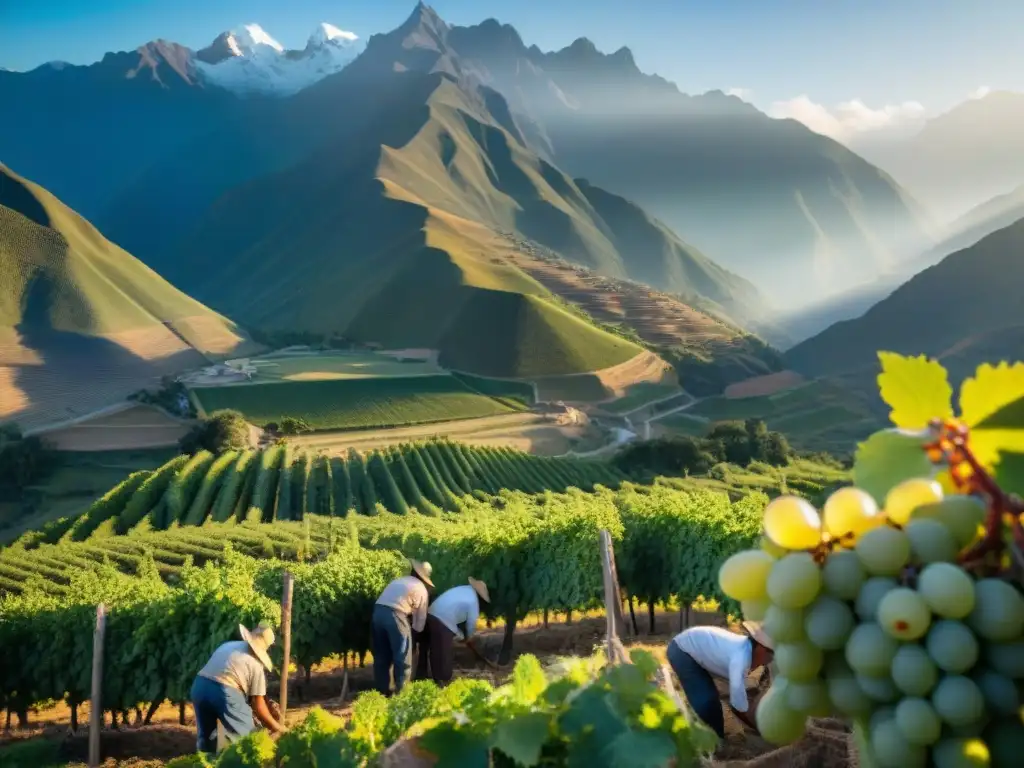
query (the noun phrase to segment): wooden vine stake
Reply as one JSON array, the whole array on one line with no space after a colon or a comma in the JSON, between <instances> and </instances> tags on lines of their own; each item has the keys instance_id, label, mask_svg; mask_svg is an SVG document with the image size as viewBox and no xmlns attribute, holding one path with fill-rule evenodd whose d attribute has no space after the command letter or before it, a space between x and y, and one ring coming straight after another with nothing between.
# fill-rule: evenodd
<instances>
[{"instance_id":1,"label":"wooden vine stake","mask_svg":"<svg viewBox=\"0 0 1024 768\"><path fill-rule=\"evenodd\" d=\"M105 605L101 603L97 606L94 639L90 707L90 723L88 757L89 768L97 768L100 764L100 736L103 725L102 691L103 673L103 654L107 614Z\"/></svg>"},{"instance_id":2,"label":"wooden vine stake","mask_svg":"<svg viewBox=\"0 0 1024 768\"><path fill-rule=\"evenodd\" d=\"M620 639L621 634L629 631L623 615L612 541L610 534L607 530L600 530L600 545L604 586L606 615L607 621L607 657L609 663L629 663L628 656Z\"/></svg>"},{"instance_id":3,"label":"wooden vine stake","mask_svg":"<svg viewBox=\"0 0 1024 768\"><path fill-rule=\"evenodd\" d=\"M283 659L281 673L280 696L280 708L282 725L286 724L288 700L288 684L291 648L291 625L292 613L293 577L290 571L285 571L283 582L282 613Z\"/></svg>"}]
</instances>

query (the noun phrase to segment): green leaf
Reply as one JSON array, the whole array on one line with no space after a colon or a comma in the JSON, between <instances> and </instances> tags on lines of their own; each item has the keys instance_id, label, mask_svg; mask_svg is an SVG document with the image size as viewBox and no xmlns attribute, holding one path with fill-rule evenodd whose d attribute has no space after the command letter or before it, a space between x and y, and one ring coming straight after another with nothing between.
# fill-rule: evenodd
<instances>
[{"instance_id":1,"label":"green leaf","mask_svg":"<svg viewBox=\"0 0 1024 768\"><path fill-rule=\"evenodd\" d=\"M888 352L878 352L882 370L878 377L881 398L891 407L890 419L895 426L907 429L922 429L934 418L952 418L952 391L945 368L939 363L924 356L908 357Z\"/></svg>"},{"instance_id":2,"label":"green leaf","mask_svg":"<svg viewBox=\"0 0 1024 768\"><path fill-rule=\"evenodd\" d=\"M612 768L664 768L676 755L675 745L669 734L663 731L639 730L629 730L618 735L607 744L604 764Z\"/></svg>"},{"instance_id":3,"label":"green leaf","mask_svg":"<svg viewBox=\"0 0 1024 768\"><path fill-rule=\"evenodd\" d=\"M528 713L498 724L493 733L493 746L520 765L531 767L538 764L543 747L550 735L550 716L543 713Z\"/></svg>"},{"instance_id":4,"label":"green leaf","mask_svg":"<svg viewBox=\"0 0 1024 768\"><path fill-rule=\"evenodd\" d=\"M883 504L888 492L902 481L917 477L930 477L937 474L937 468L929 460L923 447L928 439L926 432L917 433L895 429L878 431L858 446L851 476L855 485L873 496L879 504Z\"/></svg>"},{"instance_id":5,"label":"green leaf","mask_svg":"<svg viewBox=\"0 0 1024 768\"><path fill-rule=\"evenodd\" d=\"M1024 496L1024 452L1000 452L994 466L993 476L998 485L1006 492Z\"/></svg>"},{"instance_id":6,"label":"green leaf","mask_svg":"<svg viewBox=\"0 0 1024 768\"><path fill-rule=\"evenodd\" d=\"M429 753L438 759L433 768L488 768L490 760L490 751L487 741L479 734L467 729L458 728L454 723L444 723L422 735L420 745Z\"/></svg>"},{"instance_id":7,"label":"green leaf","mask_svg":"<svg viewBox=\"0 0 1024 768\"><path fill-rule=\"evenodd\" d=\"M1003 362L996 366L986 364L980 365L974 376L965 380L961 388L960 397L961 418L971 428L970 447L976 459L985 467L991 470L997 463L1002 452L1024 452L1024 363L1010 364Z\"/></svg>"},{"instance_id":8,"label":"green leaf","mask_svg":"<svg viewBox=\"0 0 1024 768\"><path fill-rule=\"evenodd\" d=\"M544 691L547 686L547 680L539 661L533 654L525 654L517 659L512 678L512 692L514 701L520 704L527 705L533 704Z\"/></svg>"}]
</instances>

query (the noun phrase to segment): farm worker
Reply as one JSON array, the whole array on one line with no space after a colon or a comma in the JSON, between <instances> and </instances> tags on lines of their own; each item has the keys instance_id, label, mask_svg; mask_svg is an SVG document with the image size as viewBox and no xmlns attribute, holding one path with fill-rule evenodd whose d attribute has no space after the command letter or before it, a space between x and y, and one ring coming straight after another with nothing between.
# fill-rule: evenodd
<instances>
[{"instance_id":1,"label":"farm worker","mask_svg":"<svg viewBox=\"0 0 1024 768\"><path fill-rule=\"evenodd\" d=\"M389 583L377 600L372 617L372 646L375 688L385 695L389 692L392 666L396 693L402 690L404 683L412 677L412 632L423 632L426 621L429 598L428 589L435 587L431 579L432 568L429 563L410 559L412 573Z\"/></svg>"},{"instance_id":2,"label":"farm worker","mask_svg":"<svg viewBox=\"0 0 1024 768\"><path fill-rule=\"evenodd\" d=\"M667 659L680 681L687 699L697 715L722 738L724 738L724 715L722 705L713 678L728 680L730 706L736 716L747 725L757 731L755 716L760 696L749 702L746 687L746 678L750 671L769 664L773 657L773 643L757 622L743 622L744 635L721 628L708 626L693 627L680 633L668 643Z\"/></svg>"},{"instance_id":3,"label":"farm worker","mask_svg":"<svg viewBox=\"0 0 1024 768\"><path fill-rule=\"evenodd\" d=\"M463 640L470 648L475 650L471 640L485 603L491 603L487 584L470 576L467 584L451 588L438 596L430 606L428 612L425 642L429 656L430 677L437 683L448 683L453 677L454 650L453 643L456 638ZM418 678L426 676L426 654L421 650Z\"/></svg>"},{"instance_id":4,"label":"farm worker","mask_svg":"<svg viewBox=\"0 0 1024 768\"><path fill-rule=\"evenodd\" d=\"M229 740L233 741L250 733L255 728L253 710L264 726L274 734L282 733L285 729L271 714L265 698L267 691L266 672L273 668L267 649L274 643L274 633L268 625L262 623L251 631L240 624L239 629L242 640L226 642L217 648L195 679L191 692L198 734L198 751L212 753L217 749L217 722L221 721Z\"/></svg>"}]
</instances>

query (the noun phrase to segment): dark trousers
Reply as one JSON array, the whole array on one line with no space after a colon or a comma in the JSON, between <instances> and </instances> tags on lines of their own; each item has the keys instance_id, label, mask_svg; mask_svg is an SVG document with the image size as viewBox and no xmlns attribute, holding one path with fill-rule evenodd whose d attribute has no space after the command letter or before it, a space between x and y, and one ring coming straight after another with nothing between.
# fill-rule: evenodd
<instances>
[{"instance_id":1,"label":"dark trousers","mask_svg":"<svg viewBox=\"0 0 1024 768\"><path fill-rule=\"evenodd\" d=\"M254 730L253 712L244 694L240 691L207 678L196 676L191 691L197 730L197 752L215 753L217 746L217 722L224 724L225 734L230 742L249 734Z\"/></svg>"},{"instance_id":2,"label":"dark trousers","mask_svg":"<svg viewBox=\"0 0 1024 768\"><path fill-rule=\"evenodd\" d=\"M423 632L418 635L419 655L417 664L416 679L425 679L430 678L436 683L440 684L450 682L453 676L454 634L439 620L432 615L428 615L427 622Z\"/></svg>"},{"instance_id":3,"label":"dark trousers","mask_svg":"<svg viewBox=\"0 0 1024 768\"><path fill-rule=\"evenodd\" d=\"M702 667L673 640L669 642L667 653L668 662L679 679L685 695L695 714L721 738L724 738L724 713L717 689L710 673Z\"/></svg>"},{"instance_id":4,"label":"dark trousers","mask_svg":"<svg viewBox=\"0 0 1024 768\"><path fill-rule=\"evenodd\" d=\"M392 666L394 670L395 692L401 691L406 680L411 679L412 665L412 633L409 617L398 613L391 606L375 605L372 621L372 646L375 688L385 695L389 692Z\"/></svg>"}]
</instances>

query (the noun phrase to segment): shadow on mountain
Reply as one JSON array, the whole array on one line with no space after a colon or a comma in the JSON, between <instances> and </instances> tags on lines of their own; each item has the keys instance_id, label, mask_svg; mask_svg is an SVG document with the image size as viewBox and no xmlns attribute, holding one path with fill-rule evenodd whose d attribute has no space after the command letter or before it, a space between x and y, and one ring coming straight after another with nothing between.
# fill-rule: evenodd
<instances>
[{"instance_id":1,"label":"shadow on mountain","mask_svg":"<svg viewBox=\"0 0 1024 768\"><path fill-rule=\"evenodd\" d=\"M40 226L49 227L51 223L50 217L45 208L35 195L18 180L7 173L0 173L0 207L7 207L19 213Z\"/></svg>"}]
</instances>

